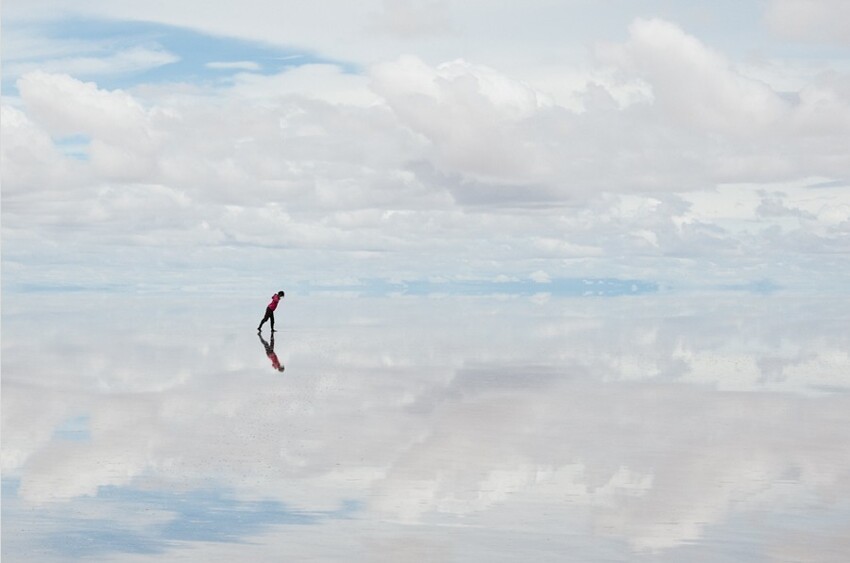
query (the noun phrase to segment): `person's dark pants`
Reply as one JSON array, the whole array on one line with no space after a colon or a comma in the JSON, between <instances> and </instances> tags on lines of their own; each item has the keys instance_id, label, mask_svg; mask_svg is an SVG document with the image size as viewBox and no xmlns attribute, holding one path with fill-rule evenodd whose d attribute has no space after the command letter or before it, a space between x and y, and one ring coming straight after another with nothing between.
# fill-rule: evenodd
<instances>
[{"instance_id":1,"label":"person's dark pants","mask_svg":"<svg viewBox=\"0 0 850 563\"><path fill-rule=\"evenodd\" d=\"M265 314L259 326L258 325L258 330L260 330L265 322L268 320L270 321L271 330L274 331L274 315L272 309L267 307Z\"/></svg>"}]
</instances>

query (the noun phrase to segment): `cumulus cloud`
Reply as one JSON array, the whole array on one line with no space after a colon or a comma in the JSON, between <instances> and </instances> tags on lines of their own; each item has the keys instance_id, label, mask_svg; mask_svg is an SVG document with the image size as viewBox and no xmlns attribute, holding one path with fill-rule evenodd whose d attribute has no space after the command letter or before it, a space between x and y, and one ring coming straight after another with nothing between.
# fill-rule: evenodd
<instances>
[{"instance_id":1,"label":"cumulus cloud","mask_svg":"<svg viewBox=\"0 0 850 563\"><path fill-rule=\"evenodd\" d=\"M154 156L155 146L147 112L133 97L122 91L106 91L98 88L95 83L80 81L64 74L50 74L39 70L25 75L17 82L21 97L25 102L27 111L53 136L84 135L91 139L89 157L95 173L102 179L152 179L154 172Z\"/></svg>"},{"instance_id":2,"label":"cumulus cloud","mask_svg":"<svg viewBox=\"0 0 850 563\"><path fill-rule=\"evenodd\" d=\"M672 23L660 20L637 20L630 27L630 42L603 53L603 58L610 57L622 68L634 71L651 85L654 102L660 109L680 122L699 129L729 134L735 137L751 133L753 129L762 130L782 119L788 113L788 105L768 86L734 72L726 60Z\"/></svg>"},{"instance_id":3,"label":"cumulus cloud","mask_svg":"<svg viewBox=\"0 0 850 563\"><path fill-rule=\"evenodd\" d=\"M522 123L550 104L541 93L528 86L504 76L492 69L476 66L460 60L444 64L434 68L413 57L403 57L396 62L378 65L372 70L373 88L384 97L402 123L430 140L435 151L435 157L450 170L458 170L471 176L504 181L533 179L535 165L538 160L526 134L522 130Z\"/></svg>"},{"instance_id":4,"label":"cumulus cloud","mask_svg":"<svg viewBox=\"0 0 850 563\"><path fill-rule=\"evenodd\" d=\"M13 198L29 195L29 200L37 202L40 198L39 193L49 193L61 187L67 189L78 187L86 180L87 176L84 172L85 166L81 163L65 157L54 143L50 135L37 125L21 110L3 105L0 116L2 122L0 150L2 166L4 205L8 205Z\"/></svg>"},{"instance_id":5,"label":"cumulus cloud","mask_svg":"<svg viewBox=\"0 0 850 563\"><path fill-rule=\"evenodd\" d=\"M729 61L671 23L655 20L639 20L630 25L630 39L627 43L599 50L602 60L613 63L626 73L633 73L647 82L651 89L654 120L676 127L681 140L687 145L695 141L694 133L703 143L690 145L704 156L713 159L711 177L716 181L756 181L813 175L820 173L841 177L847 176L850 161L832 148L848 133L850 98L841 89L822 82L814 82L801 89L797 103L788 102L767 84L738 72ZM710 139L719 134L729 149L715 152Z\"/></svg>"},{"instance_id":6,"label":"cumulus cloud","mask_svg":"<svg viewBox=\"0 0 850 563\"><path fill-rule=\"evenodd\" d=\"M829 182L850 176L850 156L843 148L850 125L850 91L841 72L811 75L791 97L671 22L655 19L632 22L627 40L598 47L589 79L577 85L571 102L503 69L460 58L434 64L412 54L384 61L359 74L336 64L301 64L273 74L237 73L220 82L192 84L142 84L119 91L71 76L37 70L19 77L19 99L4 105L4 198L29 193L26 206L4 217L4 225L32 241L61 232L91 238L87 244L139 240L163 248L179 244L239 245L258 253L271 248L393 253L397 276L419 264L420 273L447 267L457 276L470 260L485 278L504 273L496 261L509 261L514 277L541 269L556 277L570 268L557 260L612 256L732 257L756 251L839 247L846 236L842 216L812 210L791 228L770 235L759 221L787 222L768 207L772 184L805 186L813 176ZM752 224L750 229L696 209L697 204L729 182L766 189L763 213L737 217ZM60 210L51 191L64 181L78 190ZM847 205L841 194L820 190L815 197L821 206ZM128 202L135 202L138 220L127 217ZM717 200L724 206L745 192L740 191Z\"/></svg>"},{"instance_id":7,"label":"cumulus cloud","mask_svg":"<svg viewBox=\"0 0 850 563\"><path fill-rule=\"evenodd\" d=\"M35 71L22 77L18 82L21 97L30 113L47 127L50 132L61 135L84 133L106 140L135 140L146 138L145 113L142 107L130 94L117 90L112 92L99 89L95 82L83 82L65 74L53 74L41 71Z\"/></svg>"},{"instance_id":8,"label":"cumulus cloud","mask_svg":"<svg viewBox=\"0 0 850 563\"><path fill-rule=\"evenodd\" d=\"M498 185L516 186L529 199L583 199L601 191L699 191L720 182L765 180L825 173L840 177L848 173L850 162L833 147L848 132L848 98L839 90L813 84L800 92L799 102L794 105L767 84L738 72L731 62L673 24L659 20L637 20L630 28L629 42L599 48L599 61L615 66L626 77L646 85L647 96L621 107L608 87L593 82L586 86L582 113L557 104L553 98L529 84L461 60L433 67L411 56L373 68L373 89L383 96L403 124L427 138L432 148L431 160L444 175L456 174L465 180L457 195L476 194L472 199L480 202L488 184L494 199L505 190ZM485 190L471 191L483 183Z\"/></svg>"}]
</instances>

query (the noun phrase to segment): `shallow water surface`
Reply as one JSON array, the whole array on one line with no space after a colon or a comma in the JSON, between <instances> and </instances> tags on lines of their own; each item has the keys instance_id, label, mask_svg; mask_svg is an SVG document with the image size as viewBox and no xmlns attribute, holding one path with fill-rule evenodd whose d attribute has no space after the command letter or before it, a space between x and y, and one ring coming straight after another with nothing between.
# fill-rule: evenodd
<instances>
[{"instance_id":1,"label":"shallow water surface","mask_svg":"<svg viewBox=\"0 0 850 563\"><path fill-rule=\"evenodd\" d=\"M254 331L266 303L223 295L4 295L2 358L3 561L142 560L511 561L843 561L850 548L850 307L841 299L721 292L710 295L555 298L287 296L278 313L278 334Z\"/></svg>"}]
</instances>

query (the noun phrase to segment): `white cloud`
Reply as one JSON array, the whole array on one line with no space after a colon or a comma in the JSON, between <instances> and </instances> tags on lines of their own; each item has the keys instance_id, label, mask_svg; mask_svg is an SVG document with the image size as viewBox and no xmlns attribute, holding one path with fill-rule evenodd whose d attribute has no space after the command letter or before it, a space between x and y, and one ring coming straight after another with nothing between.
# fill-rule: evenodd
<instances>
[{"instance_id":1,"label":"white cloud","mask_svg":"<svg viewBox=\"0 0 850 563\"><path fill-rule=\"evenodd\" d=\"M123 43L116 45L114 40L88 36L78 37L58 37L37 26L30 26L26 21L21 25L5 26L3 39L4 61L2 72L4 79L14 80L30 72L39 71L57 74L66 74L81 78L99 78L121 75L131 76L135 73L146 71L180 61L178 57L159 45L140 38L140 44L135 45Z\"/></svg>"},{"instance_id":2,"label":"white cloud","mask_svg":"<svg viewBox=\"0 0 850 563\"><path fill-rule=\"evenodd\" d=\"M47 194L60 187L71 189L78 186L85 181L84 165L65 157L57 148L48 134L31 121L25 113L18 109L4 105L1 109L0 120L2 124L0 131L0 153L2 157L2 177L5 211L9 212L11 203L18 197L22 196L36 203ZM13 202L12 213L26 212L26 207L16 208Z\"/></svg>"},{"instance_id":3,"label":"white cloud","mask_svg":"<svg viewBox=\"0 0 850 563\"><path fill-rule=\"evenodd\" d=\"M57 58L49 60L29 61L16 61L4 66L4 75L17 77L31 72L38 71L53 73L64 73L79 77L95 77L104 75L139 72L166 65L179 61L178 57L162 49L154 49L142 47L137 47L101 56L81 56Z\"/></svg>"},{"instance_id":4,"label":"white cloud","mask_svg":"<svg viewBox=\"0 0 850 563\"><path fill-rule=\"evenodd\" d=\"M148 112L130 95L121 91L108 91L100 89L92 82L82 82L64 74L58 75L35 71L17 80L21 98L28 112L54 136L85 135L91 139L88 155L95 177L104 180L132 180L155 181L155 161L158 142L154 139Z\"/></svg>"},{"instance_id":5,"label":"white cloud","mask_svg":"<svg viewBox=\"0 0 850 563\"><path fill-rule=\"evenodd\" d=\"M378 103L379 99L368 87L368 79L362 75L344 72L339 66L328 64L304 64L274 75L242 74L236 76L232 87L229 91L229 95L243 99L261 103L274 103L282 97L291 95L324 101L334 104L369 106Z\"/></svg>"},{"instance_id":6,"label":"white cloud","mask_svg":"<svg viewBox=\"0 0 850 563\"><path fill-rule=\"evenodd\" d=\"M130 95L121 91L107 91L100 89L95 82L83 82L65 74L52 74L41 71L35 71L22 77L18 82L21 97L29 113L52 133L58 135L86 134L93 137L118 143L138 143L148 139L147 118L144 108Z\"/></svg>"},{"instance_id":7,"label":"white cloud","mask_svg":"<svg viewBox=\"0 0 850 563\"><path fill-rule=\"evenodd\" d=\"M205 67L216 70L234 70L257 71L261 70L261 66L257 63L253 61L222 61L220 62L210 62L205 64Z\"/></svg>"},{"instance_id":8,"label":"white cloud","mask_svg":"<svg viewBox=\"0 0 850 563\"><path fill-rule=\"evenodd\" d=\"M817 248L832 251L844 242L846 221L836 209L848 203L839 193L805 189L812 176L827 182L850 177L850 156L843 148L850 125L850 84L841 72L791 73L800 90L793 95L775 90L785 66L775 63L766 79L669 22L656 19L633 21L627 41L598 48L597 58L563 66L572 78L567 86L551 81L552 63L524 72L455 58L439 64L415 55L392 56L360 73L332 64L304 64L273 75L240 72L222 81L197 84L142 84L116 91L66 75L36 70L19 78L20 98L4 105L4 189L5 194L29 194L26 204L4 218L4 228L32 244L57 236L84 237L88 244L133 244L142 239L153 248L228 242L247 246L254 258L277 248L393 254L380 270L390 276L466 275L472 267L485 279L501 274L522 278L539 269L556 278L574 270L563 260L633 256L634 260L594 263L599 272L658 274L653 267L635 267L636 260L669 257L713 258L731 263L738 257L788 253L799 261ZM63 182L78 187L59 208L51 191ZM769 195L777 189L795 196L807 191L812 204L797 204ZM137 221L129 220L121 202L147 200ZM754 212L774 203L789 210L785 215ZM750 186L743 190L725 190L729 183ZM316 258L326 265L340 262L329 257ZM364 273L332 271L330 277Z\"/></svg>"},{"instance_id":9,"label":"white cloud","mask_svg":"<svg viewBox=\"0 0 850 563\"><path fill-rule=\"evenodd\" d=\"M544 284L547 283L551 283L551 278L544 270L538 270L534 272L529 276L535 282Z\"/></svg>"},{"instance_id":10,"label":"white cloud","mask_svg":"<svg viewBox=\"0 0 850 563\"><path fill-rule=\"evenodd\" d=\"M522 128L522 122L552 105L544 95L527 85L509 78L491 69L470 64L461 60L446 63L434 68L413 57L404 57L395 62L378 65L372 71L373 89L384 98L404 125L425 136L432 143L437 161L446 171L457 171L474 178L488 179L502 182L533 180L539 159Z\"/></svg>"},{"instance_id":11,"label":"white cloud","mask_svg":"<svg viewBox=\"0 0 850 563\"><path fill-rule=\"evenodd\" d=\"M656 105L663 111L668 112L678 121L705 130L740 136L769 127L785 117L789 109L788 104L766 85L735 73L721 55L712 51L695 38L685 33L676 25L660 20L637 20L630 27L630 42L609 52L602 51L603 57L611 58L623 68L637 72L650 83Z\"/></svg>"}]
</instances>

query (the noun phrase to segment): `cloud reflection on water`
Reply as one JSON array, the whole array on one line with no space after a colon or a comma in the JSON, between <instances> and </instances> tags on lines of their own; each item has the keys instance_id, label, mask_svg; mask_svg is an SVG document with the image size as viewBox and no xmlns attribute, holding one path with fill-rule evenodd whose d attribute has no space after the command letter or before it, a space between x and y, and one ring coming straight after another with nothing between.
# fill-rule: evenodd
<instances>
[{"instance_id":1,"label":"cloud reflection on water","mask_svg":"<svg viewBox=\"0 0 850 563\"><path fill-rule=\"evenodd\" d=\"M695 545L716 549L719 561L743 549L761 557L784 544L803 545L816 529L836 531L807 555L826 560L840 551L850 511L850 451L846 430L850 417L850 338L841 328L850 316L840 302L722 294L700 299L676 297L553 300L541 305L526 299L291 299L282 313L275 351L287 375L275 378L265 346L258 351L249 316L237 306L211 305L202 313L149 296L127 305L130 324L117 326L109 300L66 303L54 319L77 330L42 329L27 319L25 301L4 304L3 377L3 471L12 495L4 495L4 523L21 522L29 547L59 545L80 521L113 521L115 529L102 550L144 557L139 540L177 557L183 548L226 560L225 542L250 541L258 553L274 554L285 544L293 555L315 556L346 544L348 558L371 559L373 552L442 553L445 558L489 558L493 548L554 559L565 549L592 558L680 557ZM222 520L196 520L199 536L171 538L164 532L186 515L164 499L178 499L202 513L219 515ZM275 533L280 514L310 515L295 532ZM223 529L257 509L262 526ZM4 558L25 559L4 533ZM327 545L317 545L308 527L329 531ZM140 516L139 499L154 499ZM131 533L139 519L146 534ZM318 514L342 517L336 524ZM453 529L449 538L432 531ZM198 505L199 491L211 492Z\"/></svg>"}]
</instances>

